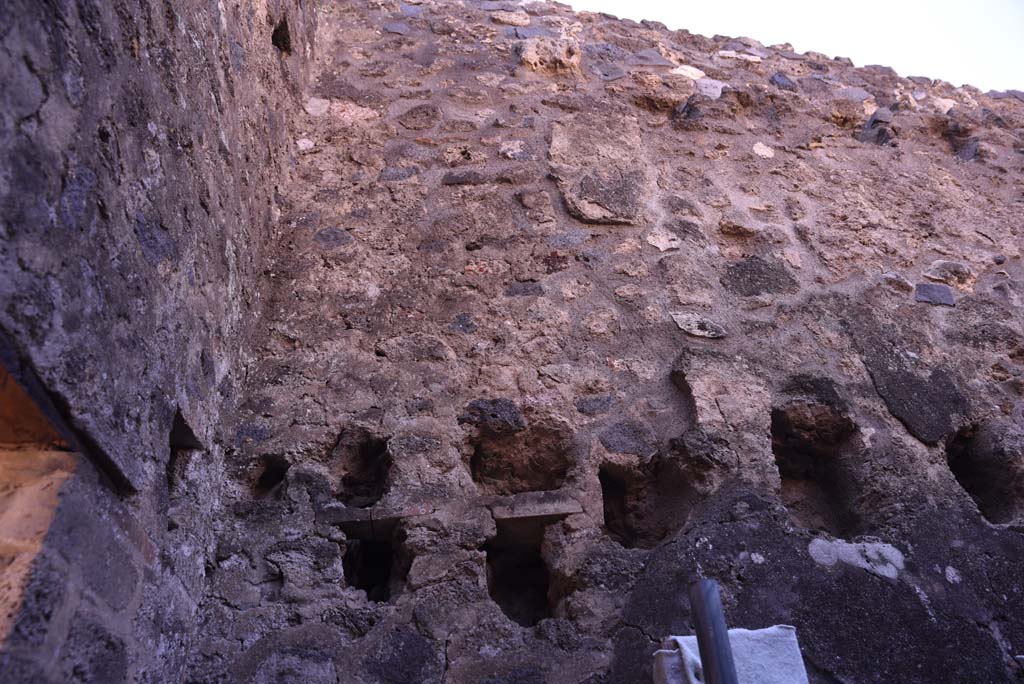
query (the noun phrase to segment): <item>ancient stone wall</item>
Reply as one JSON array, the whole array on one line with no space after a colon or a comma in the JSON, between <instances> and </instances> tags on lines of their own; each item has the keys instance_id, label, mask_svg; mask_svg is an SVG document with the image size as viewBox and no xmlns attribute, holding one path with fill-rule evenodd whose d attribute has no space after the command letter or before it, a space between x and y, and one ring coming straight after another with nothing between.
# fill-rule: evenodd
<instances>
[{"instance_id":1,"label":"ancient stone wall","mask_svg":"<svg viewBox=\"0 0 1024 684\"><path fill-rule=\"evenodd\" d=\"M179 682L194 628L194 612L206 585L203 577L222 456L214 431L235 400L247 345L263 305L257 283L267 264L270 230L277 218L277 189L288 177L294 156L288 135L313 53L314 13L303 0L102 2L16 0L0 3L0 331L3 364L31 388L67 436L77 465L62 485L52 524L27 576L12 577L12 627L0 651L0 681ZM4 463L3 501L25 494L31 468L17 466L13 456ZM16 501L4 511L27 517Z\"/></svg>"},{"instance_id":2,"label":"ancient stone wall","mask_svg":"<svg viewBox=\"0 0 1024 684\"><path fill-rule=\"evenodd\" d=\"M191 653L190 681L274 682L299 673L305 682L649 682L651 651L664 635L692 632L686 586L698 575L719 580L733 626L796 625L814 683L1012 681L1024 642L1024 584L1012 567L1024 550L1017 507L1022 499L1021 208L1024 108L1015 94L990 94L789 49L571 12L554 3L333 3L321 16L314 78L294 137L303 154L278 232L265 335L254 340L254 363L235 420L210 588L202 609L202 646Z\"/></svg>"}]
</instances>

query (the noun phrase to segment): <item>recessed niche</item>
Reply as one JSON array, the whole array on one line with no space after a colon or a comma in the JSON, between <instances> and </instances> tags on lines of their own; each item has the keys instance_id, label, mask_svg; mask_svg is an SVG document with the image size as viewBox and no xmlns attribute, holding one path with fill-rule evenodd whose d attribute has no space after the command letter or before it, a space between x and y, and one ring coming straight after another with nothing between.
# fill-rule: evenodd
<instances>
[{"instance_id":1,"label":"recessed niche","mask_svg":"<svg viewBox=\"0 0 1024 684\"><path fill-rule=\"evenodd\" d=\"M343 568L346 585L364 591L368 600L374 602L388 602L399 593L404 583L411 562L403 548L404 533L396 527L395 521L391 520L370 528L356 527L342 528L349 538L344 544Z\"/></svg>"},{"instance_id":2,"label":"recessed niche","mask_svg":"<svg viewBox=\"0 0 1024 684\"><path fill-rule=\"evenodd\" d=\"M854 424L831 406L808 399L798 399L772 410L771 431L773 452L780 475L782 500L795 524L807 529L823 530L837 537L851 537L859 531L859 520L853 505L855 496L853 479L847 471L845 460L851 456L853 438L856 432Z\"/></svg>"},{"instance_id":3,"label":"recessed niche","mask_svg":"<svg viewBox=\"0 0 1024 684\"><path fill-rule=\"evenodd\" d=\"M353 428L343 431L331 453L330 460L332 471L338 478L338 497L345 505L361 508L368 508L379 502L388 489L388 476L393 463L388 447L388 440L360 428Z\"/></svg>"},{"instance_id":4,"label":"recessed niche","mask_svg":"<svg viewBox=\"0 0 1024 684\"><path fill-rule=\"evenodd\" d=\"M346 582L350 585L365 592L369 601L386 602L391 598L391 574L395 559L394 551L390 542L373 540L353 540L345 542L345 554L343 560L343 565Z\"/></svg>"},{"instance_id":5,"label":"recessed niche","mask_svg":"<svg viewBox=\"0 0 1024 684\"><path fill-rule=\"evenodd\" d=\"M289 461L283 456L275 454L269 454L261 457L261 469L255 485L256 492L260 495L266 495L277 491L283 482L290 467Z\"/></svg>"},{"instance_id":6,"label":"recessed niche","mask_svg":"<svg viewBox=\"0 0 1024 684\"><path fill-rule=\"evenodd\" d=\"M1004 425L993 424L980 427L972 426L959 431L947 446L947 462L959 485L971 496L986 519L993 524L1008 523L1024 516L1024 435Z\"/></svg>"},{"instance_id":7,"label":"recessed niche","mask_svg":"<svg viewBox=\"0 0 1024 684\"><path fill-rule=\"evenodd\" d=\"M605 532L615 541L626 548L652 549L665 540L685 523L694 495L694 489L677 464L663 458L657 458L647 465L607 463L600 467L598 475L602 496Z\"/></svg>"},{"instance_id":8,"label":"recessed niche","mask_svg":"<svg viewBox=\"0 0 1024 684\"><path fill-rule=\"evenodd\" d=\"M481 490L490 494L506 495L534 491L545 491L558 489L564 484L569 470L574 464L569 436L558 429L541 425L535 425L511 434L482 434L474 442L470 465L471 476Z\"/></svg>"},{"instance_id":9,"label":"recessed niche","mask_svg":"<svg viewBox=\"0 0 1024 684\"><path fill-rule=\"evenodd\" d=\"M529 519L521 519L512 521L497 521L497 535L485 544L488 588L491 598L511 620L525 627L532 627L545 618L551 617L557 600L553 595L551 573L541 553L544 530L543 523Z\"/></svg>"},{"instance_id":10,"label":"recessed niche","mask_svg":"<svg viewBox=\"0 0 1024 684\"><path fill-rule=\"evenodd\" d=\"M175 414L169 436L169 456L166 466L166 475L168 491L173 493L176 487L181 480L192 452L204 449L202 444L184 418L179 408Z\"/></svg>"},{"instance_id":11,"label":"recessed niche","mask_svg":"<svg viewBox=\"0 0 1024 684\"><path fill-rule=\"evenodd\" d=\"M292 50L292 46L289 27L287 17L283 17L275 26L271 38L273 46L286 55L290 55Z\"/></svg>"}]
</instances>

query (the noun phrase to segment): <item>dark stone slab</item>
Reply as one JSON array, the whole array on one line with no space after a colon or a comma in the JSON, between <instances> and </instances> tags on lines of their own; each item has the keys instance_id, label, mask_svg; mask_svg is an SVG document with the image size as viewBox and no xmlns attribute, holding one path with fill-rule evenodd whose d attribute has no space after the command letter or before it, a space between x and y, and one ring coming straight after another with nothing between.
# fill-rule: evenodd
<instances>
[{"instance_id":1,"label":"dark stone slab","mask_svg":"<svg viewBox=\"0 0 1024 684\"><path fill-rule=\"evenodd\" d=\"M624 224L633 224L639 219L643 208L644 173L639 170L615 168L599 168L587 173L573 183L567 183L563 191L569 213L579 220L589 223ZM598 207L600 212L593 208Z\"/></svg>"},{"instance_id":2,"label":"dark stone slab","mask_svg":"<svg viewBox=\"0 0 1024 684\"><path fill-rule=\"evenodd\" d=\"M843 323L870 374L876 390L893 416L900 420L914 437L928 444L936 444L952 432L959 417L967 414L969 406L950 371L942 367L933 368L919 367L919 362L906 351L907 346L891 327L883 327L864 307L848 306L844 310Z\"/></svg>"},{"instance_id":3,"label":"dark stone slab","mask_svg":"<svg viewBox=\"0 0 1024 684\"><path fill-rule=\"evenodd\" d=\"M77 569L86 586L113 610L123 610L133 598L140 578L140 571L129 544L121 531L117 530L106 513L109 503L103 501L105 494L92 488L90 483L77 476L66 484L48 538Z\"/></svg>"},{"instance_id":4,"label":"dark stone slab","mask_svg":"<svg viewBox=\"0 0 1024 684\"><path fill-rule=\"evenodd\" d=\"M53 560L49 554L43 553L34 559L28 582L21 595L21 603L13 626L5 641L5 645L37 649L41 647L54 621L60 619L60 610L65 601L70 580L65 571Z\"/></svg>"},{"instance_id":5,"label":"dark stone slab","mask_svg":"<svg viewBox=\"0 0 1024 684\"><path fill-rule=\"evenodd\" d=\"M583 46L584 55L590 59L611 62L623 61L629 56L629 52L613 44L607 43L589 43Z\"/></svg>"},{"instance_id":6,"label":"dark stone slab","mask_svg":"<svg viewBox=\"0 0 1024 684\"><path fill-rule=\"evenodd\" d=\"M627 597L608 682L644 682L653 644L647 636L693 633L687 588L696 577L710 577L728 585L723 594L728 626L755 630L774 624L795 625L810 681L923 684L966 681L1013 682L990 622L976 612L977 592L985 592L993 607L999 593L1012 595L1022 580L999 578L999 588L989 593L984 579L976 586L967 576L997 563L1009 569L1022 544L1012 533L968 525L952 511L932 510L922 517L928 529L910 532L923 543L911 546L897 537L890 542L908 556L898 580L885 579L860 568L840 562L830 566L816 564L807 550L813 535L795 533L764 499L730 482L691 515L691 523L677 541L652 550ZM941 573L949 563L966 575L960 585L950 584ZM983 548L999 561L980 560ZM739 573L741 583L730 580ZM958 644L954 653L947 644ZM998 610L1012 610L1010 603Z\"/></svg>"},{"instance_id":7,"label":"dark stone slab","mask_svg":"<svg viewBox=\"0 0 1024 684\"><path fill-rule=\"evenodd\" d=\"M609 394L597 395L581 397L576 400L574 405L579 412L585 415L592 416L603 414L611 407L614 401L614 396Z\"/></svg>"},{"instance_id":8,"label":"dark stone slab","mask_svg":"<svg viewBox=\"0 0 1024 684\"><path fill-rule=\"evenodd\" d=\"M353 243L355 240L350 233L346 229L339 227L327 227L316 232L313 237L314 241L323 247L332 248L342 247Z\"/></svg>"},{"instance_id":9,"label":"dark stone slab","mask_svg":"<svg viewBox=\"0 0 1024 684\"><path fill-rule=\"evenodd\" d=\"M798 283L783 265L777 262L769 262L757 256L752 256L729 265L721 279L721 283L728 291L741 296L755 296L763 294L777 294L792 293L798 291Z\"/></svg>"},{"instance_id":10,"label":"dark stone slab","mask_svg":"<svg viewBox=\"0 0 1024 684\"><path fill-rule=\"evenodd\" d=\"M956 154L957 158L963 161L971 161L978 157L980 149L980 141L976 138L970 138L959 147Z\"/></svg>"},{"instance_id":11,"label":"dark stone slab","mask_svg":"<svg viewBox=\"0 0 1024 684\"><path fill-rule=\"evenodd\" d=\"M600 62L591 66L591 70L604 81L613 81L622 78L627 75L626 69L617 64L604 62Z\"/></svg>"},{"instance_id":12,"label":"dark stone slab","mask_svg":"<svg viewBox=\"0 0 1024 684\"><path fill-rule=\"evenodd\" d=\"M395 34L405 36L410 34L411 29L407 24L399 22L391 22L384 24L383 29L385 33Z\"/></svg>"},{"instance_id":13,"label":"dark stone slab","mask_svg":"<svg viewBox=\"0 0 1024 684\"><path fill-rule=\"evenodd\" d=\"M994 99L1016 99L1024 103L1024 91L1010 89L1005 91L989 91L987 94Z\"/></svg>"},{"instance_id":14,"label":"dark stone slab","mask_svg":"<svg viewBox=\"0 0 1024 684\"><path fill-rule=\"evenodd\" d=\"M85 612L79 611L73 618L69 633L60 655L62 669L69 681L78 682L82 684L117 684L128 681L128 665L127 650L123 640L113 634L94 617Z\"/></svg>"},{"instance_id":15,"label":"dark stone slab","mask_svg":"<svg viewBox=\"0 0 1024 684\"><path fill-rule=\"evenodd\" d=\"M478 171L448 171L441 179L441 185L481 185L489 180L487 177Z\"/></svg>"},{"instance_id":16,"label":"dark stone slab","mask_svg":"<svg viewBox=\"0 0 1024 684\"><path fill-rule=\"evenodd\" d=\"M448 172L442 177L442 185L453 185L457 186L464 185L479 185L487 183L489 179L486 175L474 170L467 170L463 171L454 171Z\"/></svg>"},{"instance_id":17,"label":"dark stone slab","mask_svg":"<svg viewBox=\"0 0 1024 684\"><path fill-rule=\"evenodd\" d=\"M676 65L666 58L659 52L651 47L632 54L627 60L629 64L637 66L671 67Z\"/></svg>"},{"instance_id":18,"label":"dark stone slab","mask_svg":"<svg viewBox=\"0 0 1024 684\"><path fill-rule=\"evenodd\" d=\"M436 105L428 104L423 104L412 107L397 117L398 123L409 130L424 130L434 126L441 120L441 111Z\"/></svg>"},{"instance_id":19,"label":"dark stone slab","mask_svg":"<svg viewBox=\"0 0 1024 684\"><path fill-rule=\"evenodd\" d=\"M781 72L777 72L770 78L770 83L778 88L783 90L794 91L794 92L798 90L797 84L785 74Z\"/></svg>"},{"instance_id":20,"label":"dark stone slab","mask_svg":"<svg viewBox=\"0 0 1024 684\"><path fill-rule=\"evenodd\" d=\"M437 642L429 640L407 626L398 626L385 636L363 662L363 673L367 677L366 681L382 684L412 684L437 681L443 666L444 655L439 651Z\"/></svg>"},{"instance_id":21,"label":"dark stone slab","mask_svg":"<svg viewBox=\"0 0 1024 684\"><path fill-rule=\"evenodd\" d=\"M915 286L914 296L916 302L921 302L936 305L941 305L953 307L956 305L955 299L951 288L947 285L935 283L920 283Z\"/></svg>"},{"instance_id":22,"label":"dark stone slab","mask_svg":"<svg viewBox=\"0 0 1024 684\"><path fill-rule=\"evenodd\" d=\"M477 330L477 326L470 314L466 313L459 313L454 318L449 325L448 329L453 332L462 333L471 333Z\"/></svg>"},{"instance_id":23,"label":"dark stone slab","mask_svg":"<svg viewBox=\"0 0 1024 684\"><path fill-rule=\"evenodd\" d=\"M544 294L544 289L542 285L535 281L528 281L524 282L515 282L508 285L504 293L507 296L540 296Z\"/></svg>"},{"instance_id":24,"label":"dark stone slab","mask_svg":"<svg viewBox=\"0 0 1024 684\"><path fill-rule=\"evenodd\" d=\"M508 27L504 33L506 37L524 40L535 37L552 37L556 35L554 31L538 26L530 26L526 27Z\"/></svg>"},{"instance_id":25,"label":"dark stone slab","mask_svg":"<svg viewBox=\"0 0 1024 684\"><path fill-rule=\"evenodd\" d=\"M252 682L256 684L278 684L284 682L301 682L305 684L332 684L338 681L338 660L344 648L344 642L338 631L326 625L316 623L275 630L255 643L232 664L232 682Z\"/></svg>"},{"instance_id":26,"label":"dark stone slab","mask_svg":"<svg viewBox=\"0 0 1024 684\"><path fill-rule=\"evenodd\" d=\"M378 176L378 180L382 182L390 182L406 180L420 173L415 167L398 167L390 166L384 168Z\"/></svg>"},{"instance_id":27,"label":"dark stone slab","mask_svg":"<svg viewBox=\"0 0 1024 684\"><path fill-rule=\"evenodd\" d=\"M507 399L500 398L491 400L478 399L472 401L466 406L465 411L458 419L459 423L466 423L474 425L486 432L496 435L503 435L518 432L526 428L526 421L515 403Z\"/></svg>"},{"instance_id":28,"label":"dark stone slab","mask_svg":"<svg viewBox=\"0 0 1024 684\"><path fill-rule=\"evenodd\" d=\"M891 142L896 136L895 130L891 125L893 118L893 113L889 108L881 107L874 112L865 125L863 129L858 135L859 141L880 145L885 145Z\"/></svg>"},{"instance_id":29,"label":"dark stone slab","mask_svg":"<svg viewBox=\"0 0 1024 684\"><path fill-rule=\"evenodd\" d=\"M608 427L600 433L599 438L602 445L611 452L640 455L648 455L656 449L656 439L649 426L635 421L622 421Z\"/></svg>"}]
</instances>

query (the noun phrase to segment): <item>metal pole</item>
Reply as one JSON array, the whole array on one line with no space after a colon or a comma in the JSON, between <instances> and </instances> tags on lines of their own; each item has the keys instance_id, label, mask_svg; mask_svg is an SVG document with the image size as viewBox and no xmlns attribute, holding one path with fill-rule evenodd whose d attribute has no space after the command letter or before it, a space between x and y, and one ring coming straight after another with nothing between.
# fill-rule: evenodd
<instances>
[{"instance_id":1,"label":"metal pole","mask_svg":"<svg viewBox=\"0 0 1024 684\"><path fill-rule=\"evenodd\" d=\"M738 684L737 677L718 586L714 580L703 579L691 584L689 594L703 672L703 679L706 684Z\"/></svg>"}]
</instances>

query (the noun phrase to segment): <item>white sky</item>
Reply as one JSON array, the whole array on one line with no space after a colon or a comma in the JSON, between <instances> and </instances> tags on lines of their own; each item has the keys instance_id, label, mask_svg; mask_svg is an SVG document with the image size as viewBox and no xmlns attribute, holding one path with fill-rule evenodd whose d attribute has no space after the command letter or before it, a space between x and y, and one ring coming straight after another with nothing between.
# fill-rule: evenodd
<instances>
[{"instance_id":1,"label":"white sky","mask_svg":"<svg viewBox=\"0 0 1024 684\"><path fill-rule=\"evenodd\" d=\"M856 65L881 64L894 68L901 76L925 76L944 80L958 86L967 83L984 90L1024 89L1024 0L902 0L846 2L840 3L822 0L564 0L577 10L598 11L636 20L648 19L662 22L672 29L686 29L696 34L752 37L766 45L788 42L799 52L812 50L832 56L850 57Z\"/></svg>"}]
</instances>

